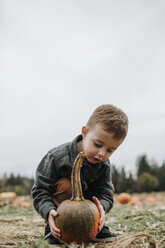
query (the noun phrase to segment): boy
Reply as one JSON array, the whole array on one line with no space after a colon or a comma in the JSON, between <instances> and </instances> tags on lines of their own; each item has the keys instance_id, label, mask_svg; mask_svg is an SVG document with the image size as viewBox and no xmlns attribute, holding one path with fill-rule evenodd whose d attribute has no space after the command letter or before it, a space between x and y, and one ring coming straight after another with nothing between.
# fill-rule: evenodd
<instances>
[{"instance_id":1,"label":"boy","mask_svg":"<svg viewBox=\"0 0 165 248\"><path fill-rule=\"evenodd\" d=\"M111 170L109 158L112 154L120 145L126 137L128 129L128 119L126 115L123 111L112 105L108 104L100 106L93 112L86 125L82 127L82 134L78 136L71 142L59 146L49 151L39 164L36 173L36 179L32 191L33 203L36 210L45 220L47 224L45 230L45 239L49 238L49 244L59 244L61 235L59 230L55 225L54 219L55 219L57 215L56 208L62 201L71 197L71 182L70 182L72 167L76 157L80 151L84 151L86 158L83 162L83 165L81 169L81 181L84 198L94 201L99 211L100 215L99 229L95 240L104 240L107 238L115 237L116 235L110 232L108 228L104 225L105 219L105 214L110 211L113 205L113 186L111 180Z\"/></svg>"}]
</instances>

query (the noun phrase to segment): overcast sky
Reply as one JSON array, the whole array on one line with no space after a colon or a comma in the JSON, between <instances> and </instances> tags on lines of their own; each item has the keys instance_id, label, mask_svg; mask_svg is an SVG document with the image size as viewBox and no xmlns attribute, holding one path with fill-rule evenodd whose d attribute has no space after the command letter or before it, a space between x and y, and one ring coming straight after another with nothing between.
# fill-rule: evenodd
<instances>
[{"instance_id":1,"label":"overcast sky","mask_svg":"<svg viewBox=\"0 0 165 248\"><path fill-rule=\"evenodd\" d=\"M135 171L135 163L139 155L146 154L149 160L156 160L160 166L165 160L165 0L83 0L79 1L61 0L0 0L0 114L1 118L0 125L0 176L5 172L33 176L37 165L48 150L62 143L73 140L80 132L82 127L87 121L93 110L101 104L110 103L124 110L129 118L129 131L126 140L111 157L111 162L120 168L124 165L127 171Z\"/></svg>"}]
</instances>

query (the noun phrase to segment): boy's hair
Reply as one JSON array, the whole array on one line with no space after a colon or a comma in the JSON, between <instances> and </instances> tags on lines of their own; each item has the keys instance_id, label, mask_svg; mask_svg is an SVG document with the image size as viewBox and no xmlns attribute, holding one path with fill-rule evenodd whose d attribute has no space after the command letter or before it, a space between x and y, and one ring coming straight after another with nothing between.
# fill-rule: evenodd
<instances>
[{"instance_id":1,"label":"boy's hair","mask_svg":"<svg viewBox=\"0 0 165 248\"><path fill-rule=\"evenodd\" d=\"M96 124L102 124L105 131L114 133L114 138L118 139L119 140L126 137L128 129L128 118L126 114L120 109L114 106L109 104L105 104L100 106L94 110L87 123L87 127L89 128L93 128Z\"/></svg>"}]
</instances>

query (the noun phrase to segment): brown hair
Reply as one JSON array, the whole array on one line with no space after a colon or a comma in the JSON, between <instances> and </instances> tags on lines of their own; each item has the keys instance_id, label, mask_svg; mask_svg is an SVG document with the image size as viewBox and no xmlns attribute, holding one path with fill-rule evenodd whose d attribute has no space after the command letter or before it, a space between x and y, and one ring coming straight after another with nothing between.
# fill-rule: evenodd
<instances>
[{"instance_id":1,"label":"brown hair","mask_svg":"<svg viewBox=\"0 0 165 248\"><path fill-rule=\"evenodd\" d=\"M128 129L128 118L126 114L120 109L114 106L109 104L105 104L100 106L94 110L87 123L87 127L89 128L93 128L96 124L102 124L105 131L114 133L114 138L118 139L119 141L122 137L123 139L126 137Z\"/></svg>"}]
</instances>

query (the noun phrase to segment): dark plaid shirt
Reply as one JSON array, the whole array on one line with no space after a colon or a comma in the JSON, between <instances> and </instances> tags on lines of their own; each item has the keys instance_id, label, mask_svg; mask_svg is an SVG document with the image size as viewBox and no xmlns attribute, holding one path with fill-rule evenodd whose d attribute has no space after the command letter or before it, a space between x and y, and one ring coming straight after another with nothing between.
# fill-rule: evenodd
<instances>
[{"instance_id":1,"label":"dark plaid shirt","mask_svg":"<svg viewBox=\"0 0 165 248\"><path fill-rule=\"evenodd\" d=\"M54 192L54 186L57 181L61 178L71 178L71 173L75 158L78 154L77 147L77 142L81 140L83 136L79 135L71 142L66 143L54 148L48 152L45 156L41 161L37 168L36 173L35 183L32 189L33 205L37 212L47 221L47 216L51 209L57 209L52 200L52 195ZM83 164L81 168L81 176L82 190L84 194L87 190L92 196L96 196L100 201L106 213L112 208L113 204L113 194L111 178L111 168L109 160L100 163L94 164L89 163L87 159L83 159Z\"/></svg>"}]
</instances>

